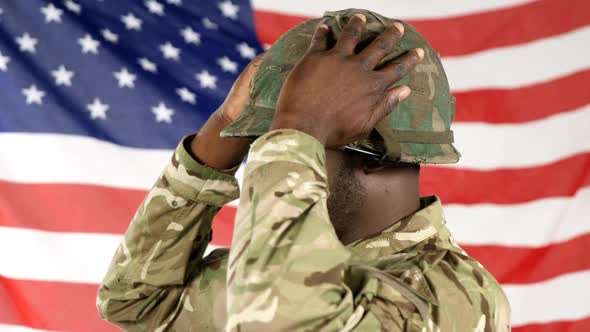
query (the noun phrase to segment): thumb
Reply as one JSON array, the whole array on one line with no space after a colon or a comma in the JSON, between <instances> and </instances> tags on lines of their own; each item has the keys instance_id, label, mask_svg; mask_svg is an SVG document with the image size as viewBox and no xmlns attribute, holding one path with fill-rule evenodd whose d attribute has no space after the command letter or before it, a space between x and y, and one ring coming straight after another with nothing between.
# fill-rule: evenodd
<instances>
[{"instance_id":1,"label":"thumb","mask_svg":"<svg viewBox=\"0 0 590 332\"><path fill-rule=\"evenodd\" d=\"M382 120L393 111L400 101L408 97L411 91L409 87L405 86L399 86L387 92L382 98L372 115L370 123L371 128L373 128Z\"/></svg>"}]
</instances>

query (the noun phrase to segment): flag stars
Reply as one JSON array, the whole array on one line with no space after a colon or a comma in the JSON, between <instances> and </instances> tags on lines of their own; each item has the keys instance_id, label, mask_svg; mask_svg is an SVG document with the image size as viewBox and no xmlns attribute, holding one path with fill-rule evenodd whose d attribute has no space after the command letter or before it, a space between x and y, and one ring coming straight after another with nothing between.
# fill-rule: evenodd
<instances>
[{"instance_id":1,"label":"flag stars","mask_svg":"<svg viewBox=\"0 0 590 332\"><path fill-rule=\"evenodd\" d=\"M141 30L142 22L142 21L131 13L129 13L126 15L121 17L121 19L125 25L128 30L134 30L138 31Z\"/></svg>"},{"instance_id":2,"label":"flag stars","mask_svg":"<svg viewBox=\"0 0 590 332\"><path fill-rule=\"evenodd\" d=\"M61 16L64 12L62 10L56 7L55 7L53 3L49 3L46 7L41 7L41 11L45 17L45 22L48 23L52 22L61 23Z\"/></svg>"},{"instance_id":3,"label":"flag stars","mask_svg":"<svg viewBox=\"0 0 590 332\"><path fill-rule=\"evenodd\" d=\"M239 6L234 4L229 0L225 0L225 1L218 3L218 7L221 11L223 16L228 17L232 19L237 19L238 14L239 10Z\"/></svg>"},{"instance_id":4,"label":"flag stars","mask_svg":"<svg viewBox=\"0 0 590 332\"><path fill-rule=\"evenodd\" d=\"M185 87L180 88L176 89L177 94L180 96L181 100L190 104L194 105L196 102L196 95Z\"/></svg>"},{"instance_id":5,"label":"flag stars","mask_svg":"<svg viewBox=\"0 0 590 332\"><path fill-rule=\"evenodd\" d=\"M77 43L81 46L81 50L83 54L90 53L94 54L98 54L98 48L100 44L101 43L97 40L92 38L91 34L86 34L83 38L79 38Z\"/></svg>"},{"instance_id":6,"label":"flag stars","mask_svg":"<svg viewBox=\"0 0 590 332\"><path fill-rule=\"evenodd\" d=\"M243 42L239 44L238 43L237 48L238 52L240 53L241 57L248 59L253 59L256 55L256 50L248 45L247 43Z\"/></svg>"},{"instance_id":7,"label":"flag stars","mask_svg":"<svg viewBox=\"0 0 590 332\"><path fill-rule=\"evenodd\" d=\"M65 65L61 65L58 69L51 72L55 79L55 83L59 86L61 85L70 86L72 85L71 81L74 75L74 72L72 71L67 70L64 66Z\"/></svg>"},{"instance_id":8,"label":"flag stars","mask_svg":"<svg viewBox=\"0 0 590 332\"><path fill-rule=\"evenodd\" d=\"M183 37L186 43L197 45L201 44L201 36L198 32L194 31L191 27L188 26L181 30L181 34Z\"/></svg>"},{"instance_id":9,"label":"flag stars","mask_svg":"<svg viewBox=\"0 0 590 332\"><path fill-rule=\"evenodd\" d=\"M122 68L119 72L115 72L114 75L118 82L118 86L121 88L126 87L130 88L134 88L135 87L134 83L137 77L133 74L129 72L126 68Z\"/></svg>"},{"instance_id":10,"label":"flag stars","mask_svg":"<svg viewBox=\"0 0 590 332\"><path fill-rule=\"evenodd\" d=\"M23 35L17 38L16 37L16 41L19 46L20 51L26 52L35 53L36 49L36 46L38 42L38 39L34 38L31 37L28 33L24 33Z\"/></svg>"},{"instance_id":11,"label":"flag stars","mask_svg":"<svg viewBox=\"0 0 590 332\"><path fill-rule=\"evenodd\" d=\"M0 71L6 72L8 68L8 63L10 62L10 58L8 56L4 56L0 51Z\"/></svg>"},{"instance_id":12,"label":"flag stars","mask_svg":"<svg viewBox=\"0 0 590 332\"><path fill-rule=\"evenodd\" d=\"M67 9L77 14L80 14L81 10L81 6L77 3L74 1L70 0L66 0L64 4Z\"/></svg>"},{"instance_id":13,"label":"flag stars","mask_svg":"<svg viewBox=\"0 0 590 332\"><path fill-rule=\"evenodd\" d=\"M27 105L34 104L42 105L42 100L45 95L45 91L39 90L33 83L31 86L26 89L22 89L22 93L25 95L26 99L26 103Z\"/></svg>"},{"instance_id":14,"label":"flag stars","mask_svg":"<svg viewBox=\"0 0 590 332\"><path fill-rule=\"evenodd\" d=\"M167 3L170 4L178 6L181 6L182 4L182 0L167 0Z\"/></svg>"},{"instance_id":15,"label":"flag stars","mask_svg":"<svg viewBox=\"0 0 590 332\"><path fill-rule=\"evenodd\" d=\"M148 11L154 14L162 16L164 15L164 6L160 3L155 0L147 0L149 1L145 1L145 5L148 9Z\"/></svg>"},{"instance_id":16,"label":"flag stars","mask_svg":"<svg viewBox=\"0 0 590 332\"><path fill-rule=\"evenodd\" d=\"M180 53L180 49L175 47L169 42L165 43L167 44L160 45L160 49L163 54L164 58L168 59L172 59L178 62Z\"/></svg>"},{"instance_id":17,"label":"flag stars","mask_svg":"<svg viewBox=\"0 0 590 332\"><path fill-rule=\"evenodd\" d=\"M104 39L108 41L113 43L117 43L119 38L117 34L114 33L108 29L103 29L101 32L102 35Z\"/></svg>"},{"instance_id":18,"label":"flag stars","mask_svg":"<svg viewBox=\"0 0 590 332\"><path fill-rule=\"evenodd\" d=\"M110 109L109 105L105 104L102 103L99 98L94 98L94 99L92 103L87 105L87 109L90 113L91 120L92 119L99 119L106 120L107 117L106 112Z\"/></svg>"},{"instance_id":19,"label":"flag stars","mask_svg":"<svg viewBox=\"0 0 590 332\"><path fill-rule=\"evenodd\" d=\"M196 79L200 82L200 87L205 88L216 89L217 77L216 77L212 75L206 70L202 70L199 74L196 75Z\"/></svg>"},{"instance_id":20,"label":"flag stars","mask_svg":"<svg viewBox=\"0 0 590 332\"><path fill-rule=\"evenodd\" d=\"M171 123L172 121L172 115L174 114L174 110L170 108L169 108L162 102L160 102L157 106L153 107L152 108L152 112L155 116L156 122L160 123L161 122Z\"/></svg>"},{"instance_id":21,"label":"flag stars","mask_svg":"<svg viewBox=\"0 0 590 332\"><path fill-rule=\"evenodd\" d=\"M226 56L217 59L217 62L224 72L227 72L236 73L238 69L238 64L230 59Z\"/></svg>"},{"instance_id":22,"label":"flag stars","mask_svg":"<svg viewBox=\"0 0 590 332\"><path fill-rule=\"evenodd\" d=\"M140 58L139 57L138 62L142 68L146 71L150 72L155 73L157 72L157 68L156 64L150 61L149 59L145 58Z\"/></svg>"}]
</instances>

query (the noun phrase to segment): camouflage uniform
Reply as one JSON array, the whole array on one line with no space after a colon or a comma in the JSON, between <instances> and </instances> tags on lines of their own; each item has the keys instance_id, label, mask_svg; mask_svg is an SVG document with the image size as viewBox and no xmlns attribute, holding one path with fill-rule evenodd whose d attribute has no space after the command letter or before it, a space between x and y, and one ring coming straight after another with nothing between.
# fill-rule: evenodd
<instances>
[{"instance_id":1,"label":"camouflage uniform","mask_svg":"<svg viewBox=\"0 0 590 332\"><path fill-rule=\"evenodd\" d=\"M476 261L468 256L453 240L446 226L440 201L436 196L421 198L421 209L379 233L344 246L338 239L329 219L326 204L328 193L324 147L310 135L287 129L268 132L253 142L246 167L231 251L219 248L203 259L206 247L211 238L211 221L221 206L238 197L238 183L232 175L235 170L217 171L200 164L190 157L186 149L190 136L179 145L171 161L139 207L99 289L97 306L102 317L129 331L346 331L509 331L510 308L505 295L496 280Z\"/></svg>"}]
</instances>

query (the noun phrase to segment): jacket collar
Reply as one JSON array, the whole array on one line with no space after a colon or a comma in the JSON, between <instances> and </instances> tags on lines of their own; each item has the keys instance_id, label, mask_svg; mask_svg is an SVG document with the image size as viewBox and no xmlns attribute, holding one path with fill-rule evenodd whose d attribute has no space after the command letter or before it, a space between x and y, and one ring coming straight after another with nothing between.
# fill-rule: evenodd
<instances>
[{"instance_id":1,"label":"jacket collar","mask_svg":"<svg viewBox=\"0 0 590 332\"><path fill-rule=\"evenodd\" d=\"M446 222L444 217L440 200L437 196L420 197L421 208L413 214L408 216L393 224L379 233L367 237L348 244L347 247L356 255L361 256L365 259L376 258L395 254L428 238L436 234Z\"/></svg>"}]
</instances>

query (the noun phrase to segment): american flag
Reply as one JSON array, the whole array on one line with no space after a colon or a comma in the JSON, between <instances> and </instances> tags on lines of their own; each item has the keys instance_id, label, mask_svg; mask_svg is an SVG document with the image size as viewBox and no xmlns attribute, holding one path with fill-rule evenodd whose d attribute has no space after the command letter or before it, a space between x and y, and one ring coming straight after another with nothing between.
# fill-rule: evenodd
<instances>
[{"instance_id":1,"label":"american flag","mask_svg":"<svg viewBox=\"0 0 590 332\"><path fill-rule=\"evenodd\" d=\"M113 331L117 330L99 318L94 304L97 287L117 246L143 196L160 173L181 136L197 130L221 102L238 73L259 52L292 26L326 11L359 6L412 23L441 54L458 105L454 128L458 147L464 157L458 165L422 167L422 193L441 196L450 228L465 250L480 261L502 284L511 301L514 331L590 331L590 71L590 2L586 0L405 1L379 0L352 1L190 0L119 1L115 0L0 0L0 331ZM216 216L212 246L229 246L237 202L233 202Z\"/></svg>"}]
</instances>

